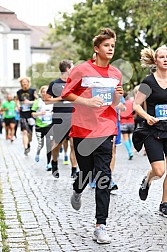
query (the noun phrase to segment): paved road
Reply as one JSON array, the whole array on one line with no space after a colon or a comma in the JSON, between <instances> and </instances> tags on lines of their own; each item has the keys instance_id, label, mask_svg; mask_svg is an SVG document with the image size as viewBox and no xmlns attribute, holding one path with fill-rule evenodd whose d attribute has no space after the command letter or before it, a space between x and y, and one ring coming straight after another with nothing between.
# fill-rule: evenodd
<instances>
[{"instance_id":1,"label":"paved road","mask_svg":"<svg viewBox=\"0 0 167 252\"><path fill-rule=\"evenodd\" d=\"M52 177L51 173L45 171L45 150L43 149L40 162L36 163L34 160L36 145L35 134L31 152L28 157L24 156L22 148L21 137L19 133L19 137L12 143L5 140L3 135L0 139L0 178L3 191L3 196L2 201L4 209L5 217L7 239L5 240L0 237L0 246L7 245L11 252L31 252L35 251L44 252L90 252L95 251L104 252L134 252L138 251L145 252L167 252L167 219L159 215L158 210L159 204L161 200L162 186L162 179L153 183L151 187L148 199L144 202L140 201L138 194L138 189L143 176L149 168L147 157L143 156L143 153L135 153L133 160L129 161L123 145L117 147L117 156L116 167L114 177L119 186L119 190L111 195L111 201L107 228L113 241L108 245L99 245L92 241L92 233L94 229L95 220L94 189L86 188L82 197L82 207L78 212L72 209L69 201L72 190L72 181L70 177L70 165L63 165L61 153L59 161L60 177L57 181Z\"/></svg>"}]
</instances>

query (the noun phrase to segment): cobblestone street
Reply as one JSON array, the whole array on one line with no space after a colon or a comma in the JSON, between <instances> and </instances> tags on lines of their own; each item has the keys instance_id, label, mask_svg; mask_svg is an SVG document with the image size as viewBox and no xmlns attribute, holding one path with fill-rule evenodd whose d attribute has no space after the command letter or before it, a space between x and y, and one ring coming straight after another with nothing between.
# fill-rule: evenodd
<instances>
[{"instance_id":1,"label":"cobblestone street","mask_svg":"<svg viewBox=\"0 0 167 252\"><path fill-rule=\"evenodd\" d=\"M94 189L87 187L83 193L81 210L77 211L73 210L70 203L70 198L72 191L72 184L73 180L70 177L70 165L63 165L63 154L60 154L59 163L60 177L58 180L54 179L50 172L45 171L46 162L45 153L45 148L42 150L40 162L36 163L34 159L35 155L36 145L35 133L30 154L26 157L23 152L21 137L20 132L17 139L13 143L6 141L4 135L0 135L0 182L2 189L2 203L5 216L6 232L7 238L0 237L0 247L2 251L4 244L9 247L9 251L14 252L32 252L37 251L42 252L104 252L139 252L167 252L167 219L159 215L159 206L161 199L163 178L153 183L150 189L148 199L144 202L139 199L138 190L142 179L149 167L147 157L143 155L143 151L134 154L134 158L130 161L127 156L126 151L123 145L117 146L117 155L116 166L114 174L114 180L118 183L119 189L111 194L111 199L109 217L107 221L107 229L112 239L111 245L99 245L92 240L92 234L94 229L95 219Z\"/></svg>"}]
</instances>

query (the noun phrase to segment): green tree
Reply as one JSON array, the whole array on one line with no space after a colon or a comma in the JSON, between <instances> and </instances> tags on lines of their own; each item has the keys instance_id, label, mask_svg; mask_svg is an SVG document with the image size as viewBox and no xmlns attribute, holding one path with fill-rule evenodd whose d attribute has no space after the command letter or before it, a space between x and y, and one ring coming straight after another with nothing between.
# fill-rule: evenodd
<instances>
[{"instance_id":1,"label":"green tree","mask_svg":"<svg viewBox=\"0 0 167 252\"><path fill-rule=\"evenodd\" d=\"M74 12L70 15L63 13L61 20L55 20L54 30L52 30L52 36L54 32L54 38L58 37L61 35L67 36L71 35L74 39L73 47L76 43L78 47L77 51L81 60L86 60L91 57L93 53L92 46L92 39L102 27L110 27L115 31L117 35L116 52L113 60L122 59L129 62L132 66L133 70L133 75L130 81L125 87L125 89L132 89L135 85L139 84L146 73L140 68L140 51L146 46L151 46L152 48L156 48L161 45L166 43L167 39L167 17L166 6L167 8L166 0L119 0L121 1L113 0L88 0L74 5Z\"/></svg>"},{"instance_id":2,"label":"green tree","mask_svg":"<svg viewBox=\"0 0 167 252\"><path fill-rule=\"evenodd\" d=\"M66 35L68 36L62 35L60 35L55 38L56 43L51 54L51 56L48 62L49 65L54 66L52 67L56 70L54 71L59 71L59 62L64 59L68 59L73 61L76 62L79 60L79 56L78 51L77 53L78 48L77 44L74 43L73 38L71 35ZM53 38L54 37L50 36L49 35L48 39L50 42Z\"/></svg>"},{"instance_id":3,"label":"green tree","mask_svg":"<svg viewBox=\"0 0 167 252\"><path fill-rule=\"evenodd\" d=\"M126 0L124 5L124 9L130 14L128 16L132 19L134 27L135 27L135 35L138 41L139 42L140 42L144 41L145 45L148 45L152 47L152 48L156 48L163 44L167 43L167 11L166 13L167 4L166 0L146 0L148 1L140 0Z\"/></svg>"},{"instance_id":4,"label":"green tree","mask_svg":"<svg viewBox=\"0 0 167 252\"><path fill-rule=\"evenodd\" d=\"M64 59L68 59L72 60L76 63L79 59L79 56L77 52L77 46L74 42L74 46L73 44L73 40L72 36L66 36L62 35L57 38L59 39L53 40L52 31L48 39L52 44L52 39L54 44L50 57L50 58L46 64L42 63L38 63L33 65L27 70L27 74L31 77L31 80L32 86L36 87L39 90L42 85L47 85L52 81L59 77L60 73L59 68L59 62Z\"/></svg>"},{"instance_id":5,"label":"green tree","mask_svg":"<svg viewBox=\"0 0 167 252\"><path fill-rule=\"evenodd\" d=\"M31 84L32 86L37 88L38 91L42 85L48 85L53 79L53 68L47 64L39 63L37 63L28 68L27 73L27 74L31 79Z\"/></svg>"}]
</instances>

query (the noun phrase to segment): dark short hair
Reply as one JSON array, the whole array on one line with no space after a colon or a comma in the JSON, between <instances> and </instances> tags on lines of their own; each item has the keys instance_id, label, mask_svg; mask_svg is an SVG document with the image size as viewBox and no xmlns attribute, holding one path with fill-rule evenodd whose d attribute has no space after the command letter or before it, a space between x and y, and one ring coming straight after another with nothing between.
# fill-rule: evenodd
<instances>
[{"instance_id":1,"label":"dark short hair","mask_svg":"<svg viewBox=\"0 0 167 252\"><path fill-rule=\"evenodd\" d=\"M59 69L61 73L67 72L66 71L66 69L69 68L70 69L72 65L73 62L70 60L62 60L59 64Z\"/></svg>"},{"instance_id":2,"label":"dark short hair","mask_svg":"<svg viewBox=\"0 0 167 252\"><path fill-rule=\"evenodd\" d=\"M101 29L99 34L93 38L93 46L95 46L99 47L99 46L104 40L112 38L115 39L116 42L116 35L114 31L112 29L108 28L104 28L102 29Z\"/></svg>"}]
</instances>

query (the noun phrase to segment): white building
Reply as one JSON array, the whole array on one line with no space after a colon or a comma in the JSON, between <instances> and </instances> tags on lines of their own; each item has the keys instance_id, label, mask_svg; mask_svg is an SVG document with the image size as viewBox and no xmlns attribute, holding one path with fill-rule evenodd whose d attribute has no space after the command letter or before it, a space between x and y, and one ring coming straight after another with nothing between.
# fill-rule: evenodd
<instances>
[{"instance_id":1,"label":"white building","mask_svg":"<svg viewBox=\"0 0 167 252\"><path fill-rule=\"evenodd\" d=\"M49 27L39 26L31 26L17 19L17 15L13 12L0 6L0 90L1 92L0 97L7 92L15 94L15 91L20 87L20 83L18 83L18 78L21 76L26 76L26 72L27 68L36 63L46 63L50 57L51 47L44 39L49 31Z\"/></svg>"}]
</instances>

